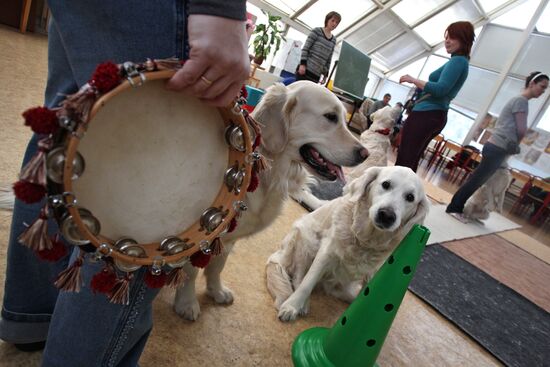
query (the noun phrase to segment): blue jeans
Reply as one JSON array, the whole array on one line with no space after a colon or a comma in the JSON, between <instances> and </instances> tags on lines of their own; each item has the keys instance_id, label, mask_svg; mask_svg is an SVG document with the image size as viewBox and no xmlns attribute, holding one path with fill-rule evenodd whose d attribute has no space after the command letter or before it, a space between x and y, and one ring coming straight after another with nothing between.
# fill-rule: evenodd
<instances>
[{"instance_id":1,"label":"blue jeans","mask_svg":"<svg viewBox=\"0 0 550 367\"><path fill-rule=\"evenodd\" d=\"M29 343L47 340L42 366L136 366L152 327L152 302L158 291L145 286L143 279L146 269L136 272L130 286L130 303L126 306L111 304L103 294L93 294L89 287L91 277L104 265L86 260L82 268L84 286L79 293L58 292L52 281L76 256L76 250L73 255L53 264L39 260L34 253L16 241L19 234L36 219L43 204L27 205L17 200L14 208L8 252L6 281L0 326L0 339L13 343ZM73 93L89 79L98 64L108 60L119 63L125 61L143 61L148 58L186 57L187 49L185 38L185 14L184 0L129 1L120 2L104 0L68 2L57 0L48 0L52 16L49 28L48 79L45 96L45 106L56 107L65 94ZM34 136L29 143L23 165L36 153L38 137ZM57 233L57 225L51 220L49 234Z\"/></svg>"},{"instance_id":2,"label":"blue jeans","mask_svg":"<svg viewBox=\"0 0 550 367\"><path fill-rule=\"evenodd\" d=\"M475 192L478 189L492 176L507 158L508 154L504 149L490 143L485 143L482 150L482 159L479 165L472 173L468 179L459 189L455 194L452 199L446 210L447 212L462 213L466 202Z\"/></svg>"}]
</instances>

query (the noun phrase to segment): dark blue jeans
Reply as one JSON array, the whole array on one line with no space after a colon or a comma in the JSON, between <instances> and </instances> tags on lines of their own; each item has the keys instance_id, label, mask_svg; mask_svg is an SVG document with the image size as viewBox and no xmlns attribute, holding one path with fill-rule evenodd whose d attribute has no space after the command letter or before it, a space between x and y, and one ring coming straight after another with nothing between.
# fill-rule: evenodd
<instances>
[{"instance_id":1,"label":"dark blue jeans","mask_svg":"<svg viewBox=\"0 0 550 367\"><path fill-rule=\"evenodd\" d=\"M159 291L147 288L143 283L144 269L136 273L130 287L130 303L126 306L111 304L103 294L95 295L88 286L91 278L104 265L86 260L82 268L84 286L79 293L58 292L52 283L56 276L76 255L54 264L41 261L27 248L17 243L17 238L25 228L37 218L42 204L28 205L16 201L13 216L8 251L6 281L0 325L0 339L13 343L29 343L47 340L42 366L136 366L152 327L152 301ZM48 0L52 15L48 39L48 80L45 97L45 106L56 107L64 95L76 92L78 88L88 81L97 65L108 60L119 63L125 61L143 61L147 58L186 57L184 0L167 0L122 2L103 0L68 2L57 0ZM29 143L23 164L32 158L37 148L37 136ZM49 234L57 232L57 225L51 221Z\"/></svg>"},{"instance_id":2,"label":"dark blue jeans","mask_svg":"<svg viewBox=\"0 0 550 367\"><path fill-rule=\"evenodd\" d=\"M482 159L478 167L473 172L468 179L459 189L455 194L452 199L446 210L447 212L462 213L466 202L475 192L479 188L491 177L502 164L508 156L508 154L504 149L490 143L485 143L485 144L482 150Z\"/></svg>"}]
</instances>

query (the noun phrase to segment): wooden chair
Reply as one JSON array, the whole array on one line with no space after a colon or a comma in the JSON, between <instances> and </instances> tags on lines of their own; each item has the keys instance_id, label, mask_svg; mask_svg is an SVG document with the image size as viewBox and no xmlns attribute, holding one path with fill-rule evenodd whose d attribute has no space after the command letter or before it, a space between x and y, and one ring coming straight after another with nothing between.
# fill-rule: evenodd
<instances>
[{"instance_id":1,"label":"wooden chair","mask_svg":"<svg viewBox=\"0 0 550 367\"><path fill-rule=\"evenodd\" d=\"M530 219L530 223L534 224L540 220L544 221L548 215L548 210L550 202L550 181L548 181L539 177L534 177L532 187L527 193L524 200L530 209L531 203L535 208L539 207L533 214ZM537 188L539 189L537 193L533 192L533 188Z\"/></svg>"},{"instance_id":2,"label":"wooden chair","mask_svg":"<svg viewBox=\"0 0 550 367\"><path fill-rule=\"evenodd\" d=\"M456 182L462 172L462 177L460 180L459 185L461 185L466 178L473 172L477 166L480 159L480 151L473 147L465 146L459 153L455 155L452 163L450 163L448 180L452 182Z\"/></svg>"},{"instance_id":3,"label":"wooden chair","mask_svg":"<svg viewBox=\"0 0 550 367\"><path fill-rule=\"evenodd\" d=\"M446 140L436 157L434 157L435 163L432 164L434 168L434 173L441 169L442 167L446 167L449 164L453 165L455 155L461 152L463 148L461 144L458 143L451 140Z\"/></svg>"},{"instance_id":4,"label":"wooden chair","mask_svg":"<svg viewBox=\"0 0 550 367\"><path fill-rule=\"evenodd\" d=\"M421 159L428 159L427 170L431 167L435 160L439 155L445 143L445 139L443 134L439 134L433 138L428 146L424 152Z\"/></svg>"},{"instance_id":5,"label":"wooden chair","mask_svg":"<svg viewBox=\"0 0 550 367\"><path fill-rule=\"evenodd\" d=\"M519 191L516 199L511 209L510 208L510 213L515 213L520 215L527 211L530 206L527 203L526 197L533 184L535 177L534 177L526 172L520 171L521 175L527 175L528 177L527 181L523 185ZM512 173L514 179L514 173Z\"/></svg>"}]
</instances>

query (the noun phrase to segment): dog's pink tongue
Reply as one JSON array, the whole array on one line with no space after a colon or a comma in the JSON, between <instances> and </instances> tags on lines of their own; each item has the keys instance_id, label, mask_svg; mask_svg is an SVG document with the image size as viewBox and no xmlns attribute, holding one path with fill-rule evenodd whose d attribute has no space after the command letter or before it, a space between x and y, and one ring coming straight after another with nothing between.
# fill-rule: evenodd
<instances>
[{"instance_id":1,"label":"dog's pink tongue","mask_svg":"<svg viewBox=\"0 0 550 367\"><path fill-rule=\"evenodd\" d=\"M336 175L339 179L345 183L346 182L345 179L344 174L341 167L330 162L327 162L327 166L332 173Z\"/></svg>"}]
</instances>

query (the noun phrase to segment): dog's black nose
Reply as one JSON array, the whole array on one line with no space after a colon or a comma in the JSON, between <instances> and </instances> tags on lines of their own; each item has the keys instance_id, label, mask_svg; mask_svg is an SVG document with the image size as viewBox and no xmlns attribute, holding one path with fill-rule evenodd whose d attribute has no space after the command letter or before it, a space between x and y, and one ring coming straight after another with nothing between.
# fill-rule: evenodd
<instances>
[{"instance_id":1,"label":"dog's black nose","mask_svg":"<svg viewBox=\"0 0 550 367\"><path fill-rule=\"evenodd\" d=\"M382 208L378 210L376 218L376 222L382 226L382 227L387 228L391 226L395 222L396 218L395 212L390 208Z\"/></svg>"}]
</instances>

